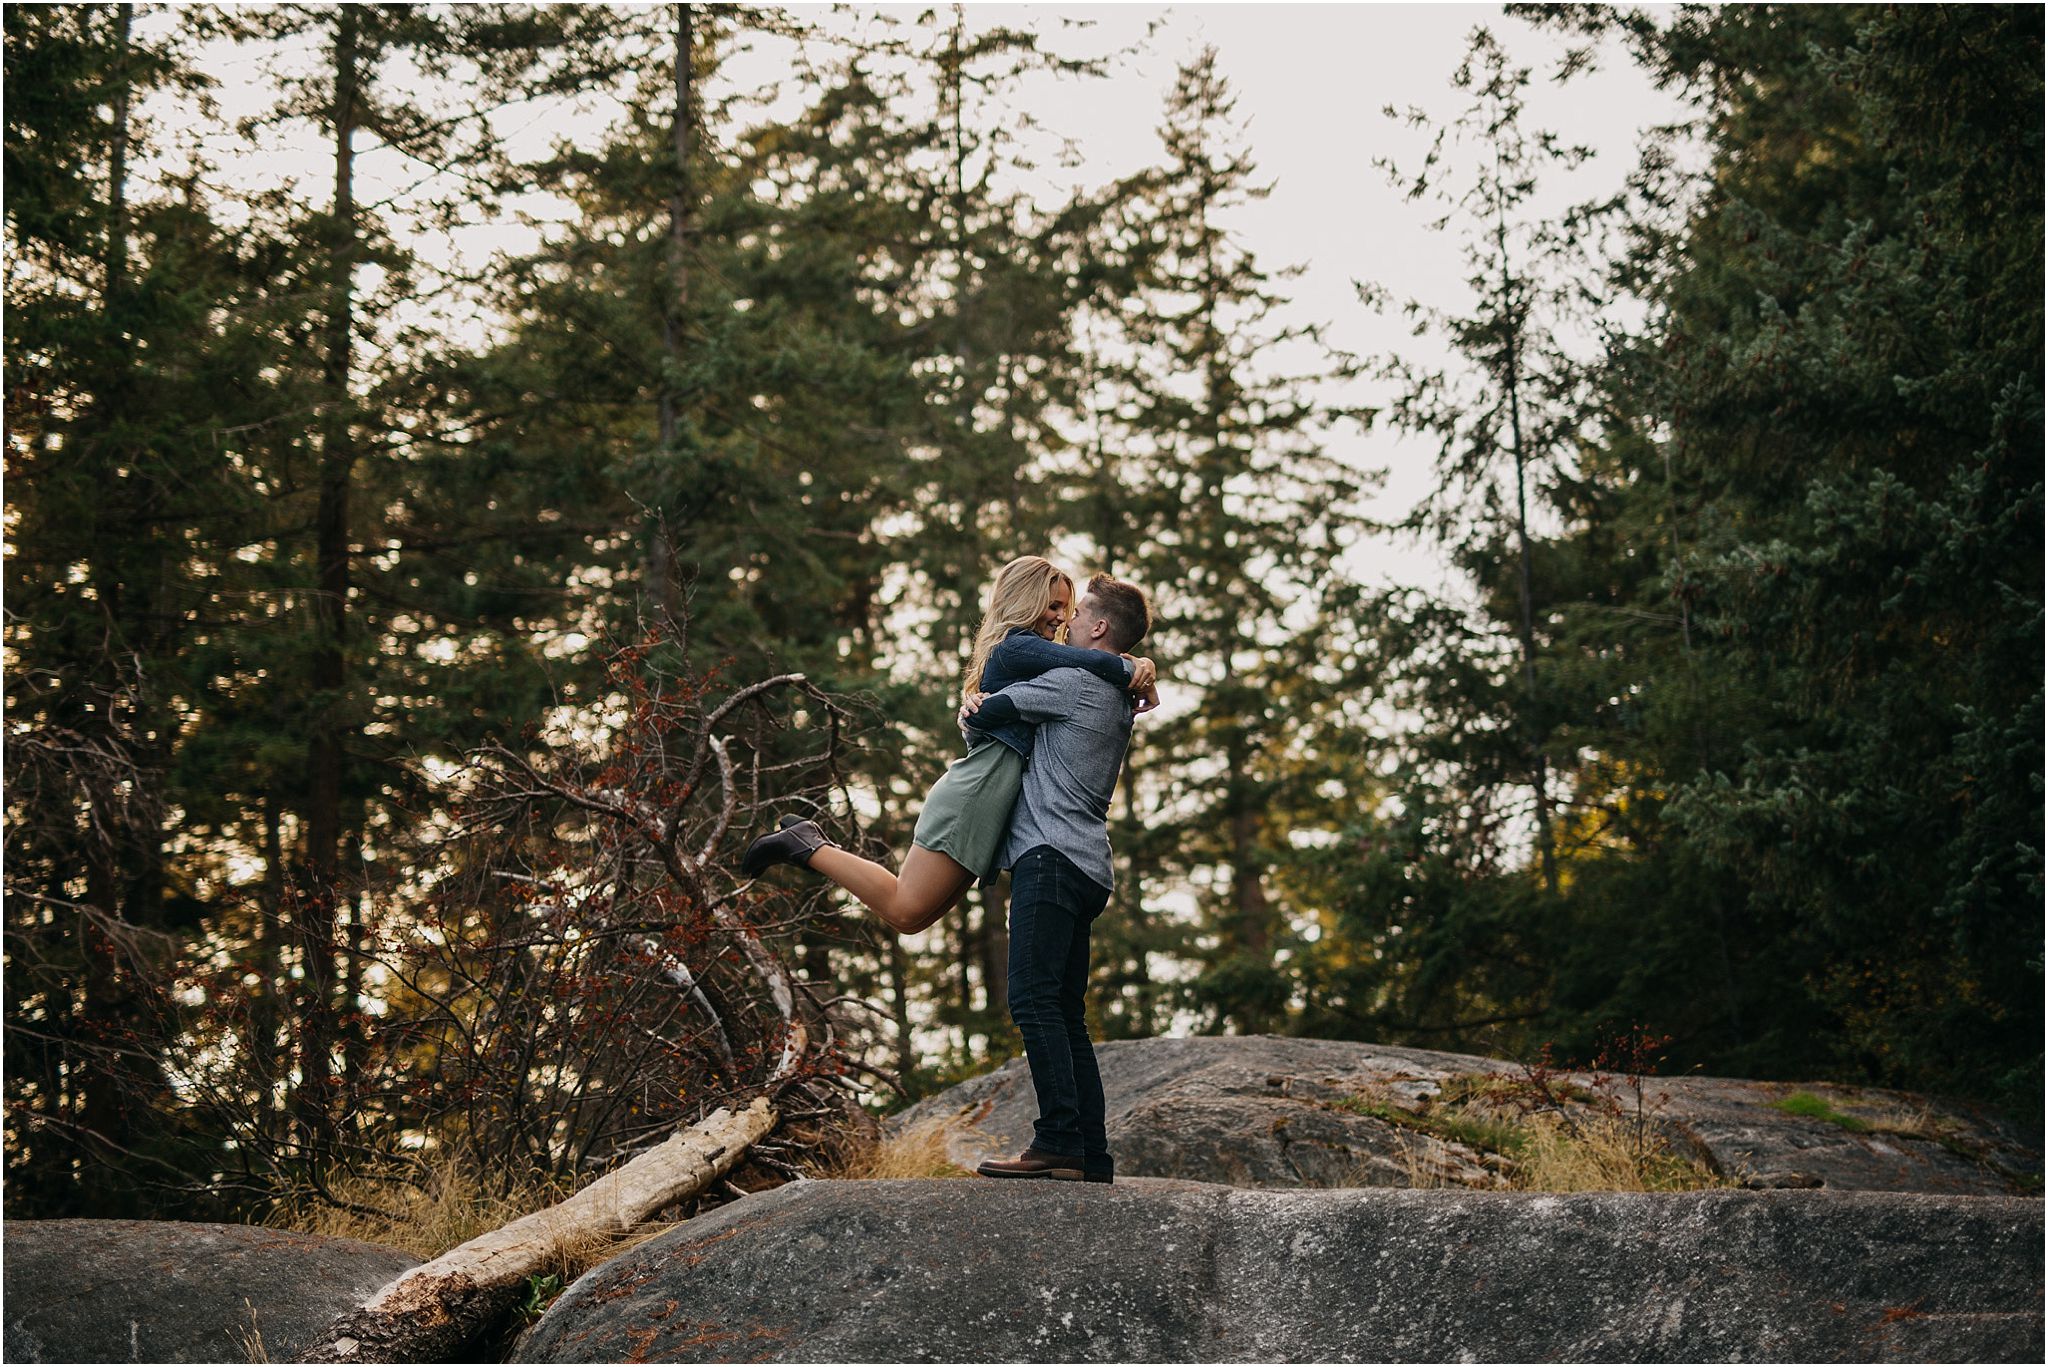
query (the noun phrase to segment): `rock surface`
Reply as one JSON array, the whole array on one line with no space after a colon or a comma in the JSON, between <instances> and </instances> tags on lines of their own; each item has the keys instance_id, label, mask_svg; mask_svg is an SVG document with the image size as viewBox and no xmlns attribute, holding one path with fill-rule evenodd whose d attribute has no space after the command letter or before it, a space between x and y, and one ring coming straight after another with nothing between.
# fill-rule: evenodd
<instances>
[{"instance_id":1,"label":"rock surface","mask_svg":"<svg viewBox=\"0 0 2048 1367\"><path fill-rule=\"evenodd\" d=\"M1517 1066L1478 1056L1334 1041L1254 1036L1116 1041L1097 1046L1119 1175L1173 1176L1240 1186L1458 1185L1485 1188L1503 1185L1499 1160L1486 1151L1343 1108L1365 1098L1402 1111L1419 1109L1445 1086L1477 1075L1520 1076ZM1783 1084L1688 1076L1646 1079L1646 1103L1678 1149L1698 1156L1730 1180L1754 1186L1971 1194L2040 1192L2042 1165L2037 1136L2031 1143L1990 1115L1938 1106L1910 1094L1819 1084ZM1037 1106L1022 1058L924 1101L891 1120L892 1128L944 1122L952 1161L971 1169L983 1156L1011 1156L1028 1143ZM1840 1114L1875 1127L1860 1133L1829 1119L1787 1113L1774 1104L1802 1092L1818 1097ZM1564 1074L1559 1081L1634 1105L1622 1083Z\"/></svg>"},{"instance_id":2,"label":"rock surface","mask_svg":"<svg viewBox=\"0 0 2048 1367\"><path fill-rule=\"evenodd\" d=\"M146 1221L57 1220L5 1222L4 1357L7 1362L214 1362L287 1361L316 1342L332 1320L420 1261L396 1248L250 1226Z\"/></svg>"},{"instance_id":3,"label":"rock surface","mask_svg":"<svg viewBox=\"0 0 2048 1367\"><path fill-rule=\"evenodd\" d=\"M515 1361L1487 1361L1514 1360L2041 1361L2043 1206L2035 1199L1812 1191L1540 1194L1372 1189L1272 1191L1142 1179L1110 1186L976 1181L800 1182L735 1203L620 1256L578 1280L522 1342Z\"/></svg>"}]
</instances>

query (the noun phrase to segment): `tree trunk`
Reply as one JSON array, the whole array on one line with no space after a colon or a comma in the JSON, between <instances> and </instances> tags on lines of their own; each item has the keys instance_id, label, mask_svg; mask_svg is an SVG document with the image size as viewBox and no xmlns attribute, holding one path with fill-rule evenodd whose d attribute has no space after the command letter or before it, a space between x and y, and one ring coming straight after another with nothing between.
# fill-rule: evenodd
<instances>
[{"instance_id":1,"label":"tree trunk","mask_svg":"<svg viewBox=\"0 0 2048 1367\"><path fill-rule=\"evenodd\" d=\"M971 894L963 898L955 910L955 983L957 1004L962 1027L962 1041L964 1046L970 1020L975 1010L972 979L974 969L980 966L982 958L982 936L978 918L978 898Z\"/></svg>"},{"instance_id":2,"label":"tree trunk","mask_svg":"<svg viewBox=\"0 0 2048 1367\"><path fill-rule=\"evenodd\" d=\"M362 1073L370 1041L361 1021L362 975L366 949L365 920L367 898L362 853L361 816L354 817L357 827L348 837L348 865L350 885L347 928L340 979L342 1078L341 1097L345 1114L353 1114L362 1093Z\"/></svg>"},{"instance_id":3,"label":"tree trunk","mask_svg":"<svg viewBox=\"0 0 2048 1367\"><path fill-rule=\"evenodd\" d=\"M987 1012L997 1022L1008 1017L1007 975L1008 942L1006 909L997 897L984 893L982 931L979 940Z\"/></svg>"},{"instance_id":4,"label":"tree trunk","mask_svg":"<svg viewBox=\"0 0 2048 1367\"><path fill-rule=\"evenodd\" d=\"M676 5L677 35L673 69L676 105L672 131L674 161L668 239L670 291L663 308L662 333L665 366L658 397L658 436L663 462L674 460L681 429L682 397L677 388L684 357L684 325L691 294L690 246L694 201L691 181L694 13L691 4ZM655 507L643 569L643 597L666 622L680 621L682 613L671 534L662 507Z\"/></svg>"},{"instance_id":5,"label":"tree trunk","mask_svg":"<svg viewBox=\"0 0 2048 1367\"><path fill-rule=\"evenodd\" d=\"M964 7L955 3L949 49L943 65L944 115L951 123L948 199L951 212L946 224L947 248L953 263L951 308L952 334L957 356L959 387L950 417L958 451L971 451L980 389L967 317L974 273L967 247L967 202L964 177ZM972 457L968 459L957 487L960 494L955 592L958 603L960 674L964 678L972 659L973 637L979 617L984 538L981 534L984 481ZM967 1006L964 982L961 1005Z\"/></svg>"},{"instance_id":6,"label":"tree trunk","mask_svg":"<svg viewBox=\"0 0 2048 1367\"><path fill-rule=\"evenodd\" d=\"M1133 1035L1141 1037L1154 1034L1155 992L1150 975L1146 943L1143 890L1146 871L1140 860L1136 833L1143 829L1138 812L1139 758L1135 744L1127 755L1122 780L1124 804L1124 830L1132 836L1126 840L1126 872L1122 902L1124 921L1131 929L1132 956L1130 961L1129 978L1135 988Z\"/></svg>"},{"instance_id":7,"label":"tree trunk","mask_svg":"<svg viewBox=\"0 0 2048 1367\"><path fill-rule=\"evenodd\" d=\"M590 1240L625 1235L666 1205L695 1196L734 1168L750 1148L773 1129L780 1115L765 1095L737 1114L723 1108L552 1208L531 1214L460 1246L398 1278L330 1327L324 1340L297 1359L306 1362L460 1361L463 1348L489 1329L517 1299L527 1278L551 1267L565 1249Z\"/></svg>"},{"instance_id":8,"label":"tree trunk","mask_svg":"<svg viewBox=\"0 0 2048 1367\"><path fill-rule=\"evenodd\" d=\"M125 289L127 269L127 231L125 193L125 171L129 137L130 78L128 64L134 9L132 2L118 5L117 33L118 73L114 88L110 158L109 205L105 268L105 302L110 311Z\"/></svg>"},{"instance_id":9,"label":"tree trunk","mask_svg":"<svg viewBox=\"0 0 2048 1367\"><path fill-rule=\"evenodd\" d=\"M133 4L121 4L116 13L116 72L112 100L101 315L107 331L107 362L96 393L101 443L110 445L108 433L121 419L128 389L130 348L121 328L126 281L127 240L125 178L129 115L129 51ZM85 915L77 921L83 968L82 1037L117 1032L129 1019L132 1002L114 939ZM110 1049L88 1049L82 1058L83 1100L79 1118L90 1137L120 1150L128 1145L128 1101L119 1053ZM95 812L90 819L109 833L106 839L88 846L85 904L110 918L121 915L127 841L112 813ZM113 754L125 751L117 716L122 673L111 644L100 657L106 687L86 725ZM103 570L96 588L112 635L120 616L123 585L116 574ZM116 463L102 445L109 465ZM125 481L114 486L127 493Z\"/></svg>"},{"instance_id":10,"label":"tree trunk","mask_svg":"<svg viewBox=\"0 0 2048 1367\"><path fill-rule=\"evenodd\" d=\"M827 938L835 929L838 917L830 915L821 915L813 919L801 944L799 962L807 982L818 987L828 986L836 981L830 943Z\"/></svg>"},{"instance_id":11,"label":"tree trunk","mask_svg":"<svg viewBox=\"0 0 2048 1367\"><path fill-rule=\"evenodd\" d=\"M118 1154L128 1146L128 1101L119 1052L97 1042L117 1033L128 1020L132 1004L129 991L122 979L118 945L90 914L78 914L76 924L84 965L82 996L74 1027L74 1038L83 1046L79 1060L83 1094L77 1115L91 1149L102 1154ZM86 903L110 918L115 913L115 890L106 875L110 858L95 858L88 872ZM75 1192L88 1197L95 1183L73 1178Z\"/></svg>"},{"instance_id":12,"label":"tree trunk","mask_svg":"<svg viewBox=\"0 0 2048 1367\"><path fill-rule=\"evenodd\" d=\"M1251 803L1248 755L1241 742L1230 746L1228 783L1231 799L1228 826L1232 883L1232 916L1236 929L1237 947L1249 960L1271 963L1274 936L1272 910L1263 885L1263 869L1258 856L1259 817ZM1240 1006L1240 1023L1246 1033L1261 1033L1273 1027L1272 1016L1264 1006Z\"/></svg>"},{"instance_id":13,"label":"tree trunk","mask_svg":"<svg viewBox=\"0 0 2048 1367\"><path fill-rule=\"evenodd\" d=\"M334 951L346 734L346 635L350 573L349 538L351 484L354 460L349 384L352 372L353 270L357 232L352 176L359 73L358 20L351 6L335 13L333 122L335 177L323 375L324 396L316 528L315 646L311 679L317 701L309 750L309 788L306 809L306 856L310 883L295 904L303 966L298 1114L312 1141L321 1141L331 1132L330 1059L335 971Z\"/></svg>"},{"instance_id":14,"label":"tree trunk","mask_svg":"<svg viewBox=\"0 0 2048 1367\"><path fill-rule=\"evenodd\" d=\"M1505 219L1497 219L1497 242L1501 265L1502 301L1507 320L1506 357L1506 392L1508 397L1515 478L1518 567L1519 626L1525 699L1525 724L1530 743L1532 779L1537 817L1537 843L1541 873L1546 890L1554 895L1558 890L1547 779L1547 762L1536 727L1536 688L1531 557L1526 514L1526 460L1519 401L1519 342L1522 322L1515 310L1509 279Z\"/></svg>"},{"instance_id":15,"label":"tree trunk","mask_svg":"<svg viewBox=\"0 0 2048 1367\"><path fill-rule=\"evenodd\" d=\"M289 1041L280 1038L280 1029L285 1023L283 1004L289 1001L291 983L283 943L287 927L285 904L287 872L277 796L269 793L262 800L264 870L261 898L253 934L252 956L262 981L250 1009L251 1035L247 1046L253 1056L276 1070L267 1076L281 1084L286 1067L271 1061L283 1058ZM259 1105L263 1115L262 1133L271 1134L271 1122L280 1102L272 1089L267 1087Z\"/></svg>"},{"instance_id":16,"label":"tree trunk","mask_svg":"<svg viewBox=\"0 0 2048 1367\"><path fill-rule=\"evenodd\" d=\"M896 1068L899 1077L907 1082L915 1068L916 1058L908 1005L910 978L908 958L899 936L883 932L887 941L885 959L885 981L891 992L890 1013L895 1028L897 1057Z\"/></svg>"}]
</instances>

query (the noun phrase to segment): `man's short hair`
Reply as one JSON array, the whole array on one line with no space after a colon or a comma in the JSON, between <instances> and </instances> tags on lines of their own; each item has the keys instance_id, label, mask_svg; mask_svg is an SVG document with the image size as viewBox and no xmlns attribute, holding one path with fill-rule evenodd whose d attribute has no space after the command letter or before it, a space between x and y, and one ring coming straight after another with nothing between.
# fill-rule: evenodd
<instances>
[{"instance_id":1,"label":"man's short hair","mask_svg":"<svg viewBox=\"0 0 2048 1367\"><path fill-rule=\"evenodd\" d=\"M1085 592L1096 600L1102 617L1109 625L1113 644L1119 652L1129 652L1149 633L1152 618L1146 596L1135 586L1115 579L1105 574L1098 574L1089 580Z\"/></svg>"}]
</instances>

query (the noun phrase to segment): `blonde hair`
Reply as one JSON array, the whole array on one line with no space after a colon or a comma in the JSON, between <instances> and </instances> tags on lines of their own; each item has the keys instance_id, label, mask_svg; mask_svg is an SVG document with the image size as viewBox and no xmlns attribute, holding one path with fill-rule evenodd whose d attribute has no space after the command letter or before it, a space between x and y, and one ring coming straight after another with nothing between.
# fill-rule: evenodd
<instances>
[{"instance_id":1,"label":"blonde hair","mask_svg":"<svg viewBox=\"0 0 2048 1367\"><path fill-rule=\"evenodd\" d=\"M1055 584L1064 583L1072 596L1074 580L1042 556L1028 555L1010 561L998 572L991 591L988 609L975 638L971 659L962 687L963 700L979 690L983 671L993 649L1017 627L1035 629L1052 601Z\"/></svg>"}]
</instances>

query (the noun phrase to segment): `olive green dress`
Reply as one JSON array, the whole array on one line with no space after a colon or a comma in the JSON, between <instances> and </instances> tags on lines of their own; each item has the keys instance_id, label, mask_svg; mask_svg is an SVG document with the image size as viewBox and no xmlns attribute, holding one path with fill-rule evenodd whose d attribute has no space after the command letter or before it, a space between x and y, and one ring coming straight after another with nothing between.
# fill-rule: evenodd
<instances>
[{"instance_id":1,"label":"olive green dress","mask_svg":"<svg viewBox=\"0 0 2048 1367\"><path fill-rule=\"evenodd\" d=\"M974 747L967 755L953 762L928 795L912 836L916 845L942 853L984 880L998 873L1015 801L1021 788L1024 760L1012 747L999 741L988 740Z\"/></svg>"}]
</instances>

